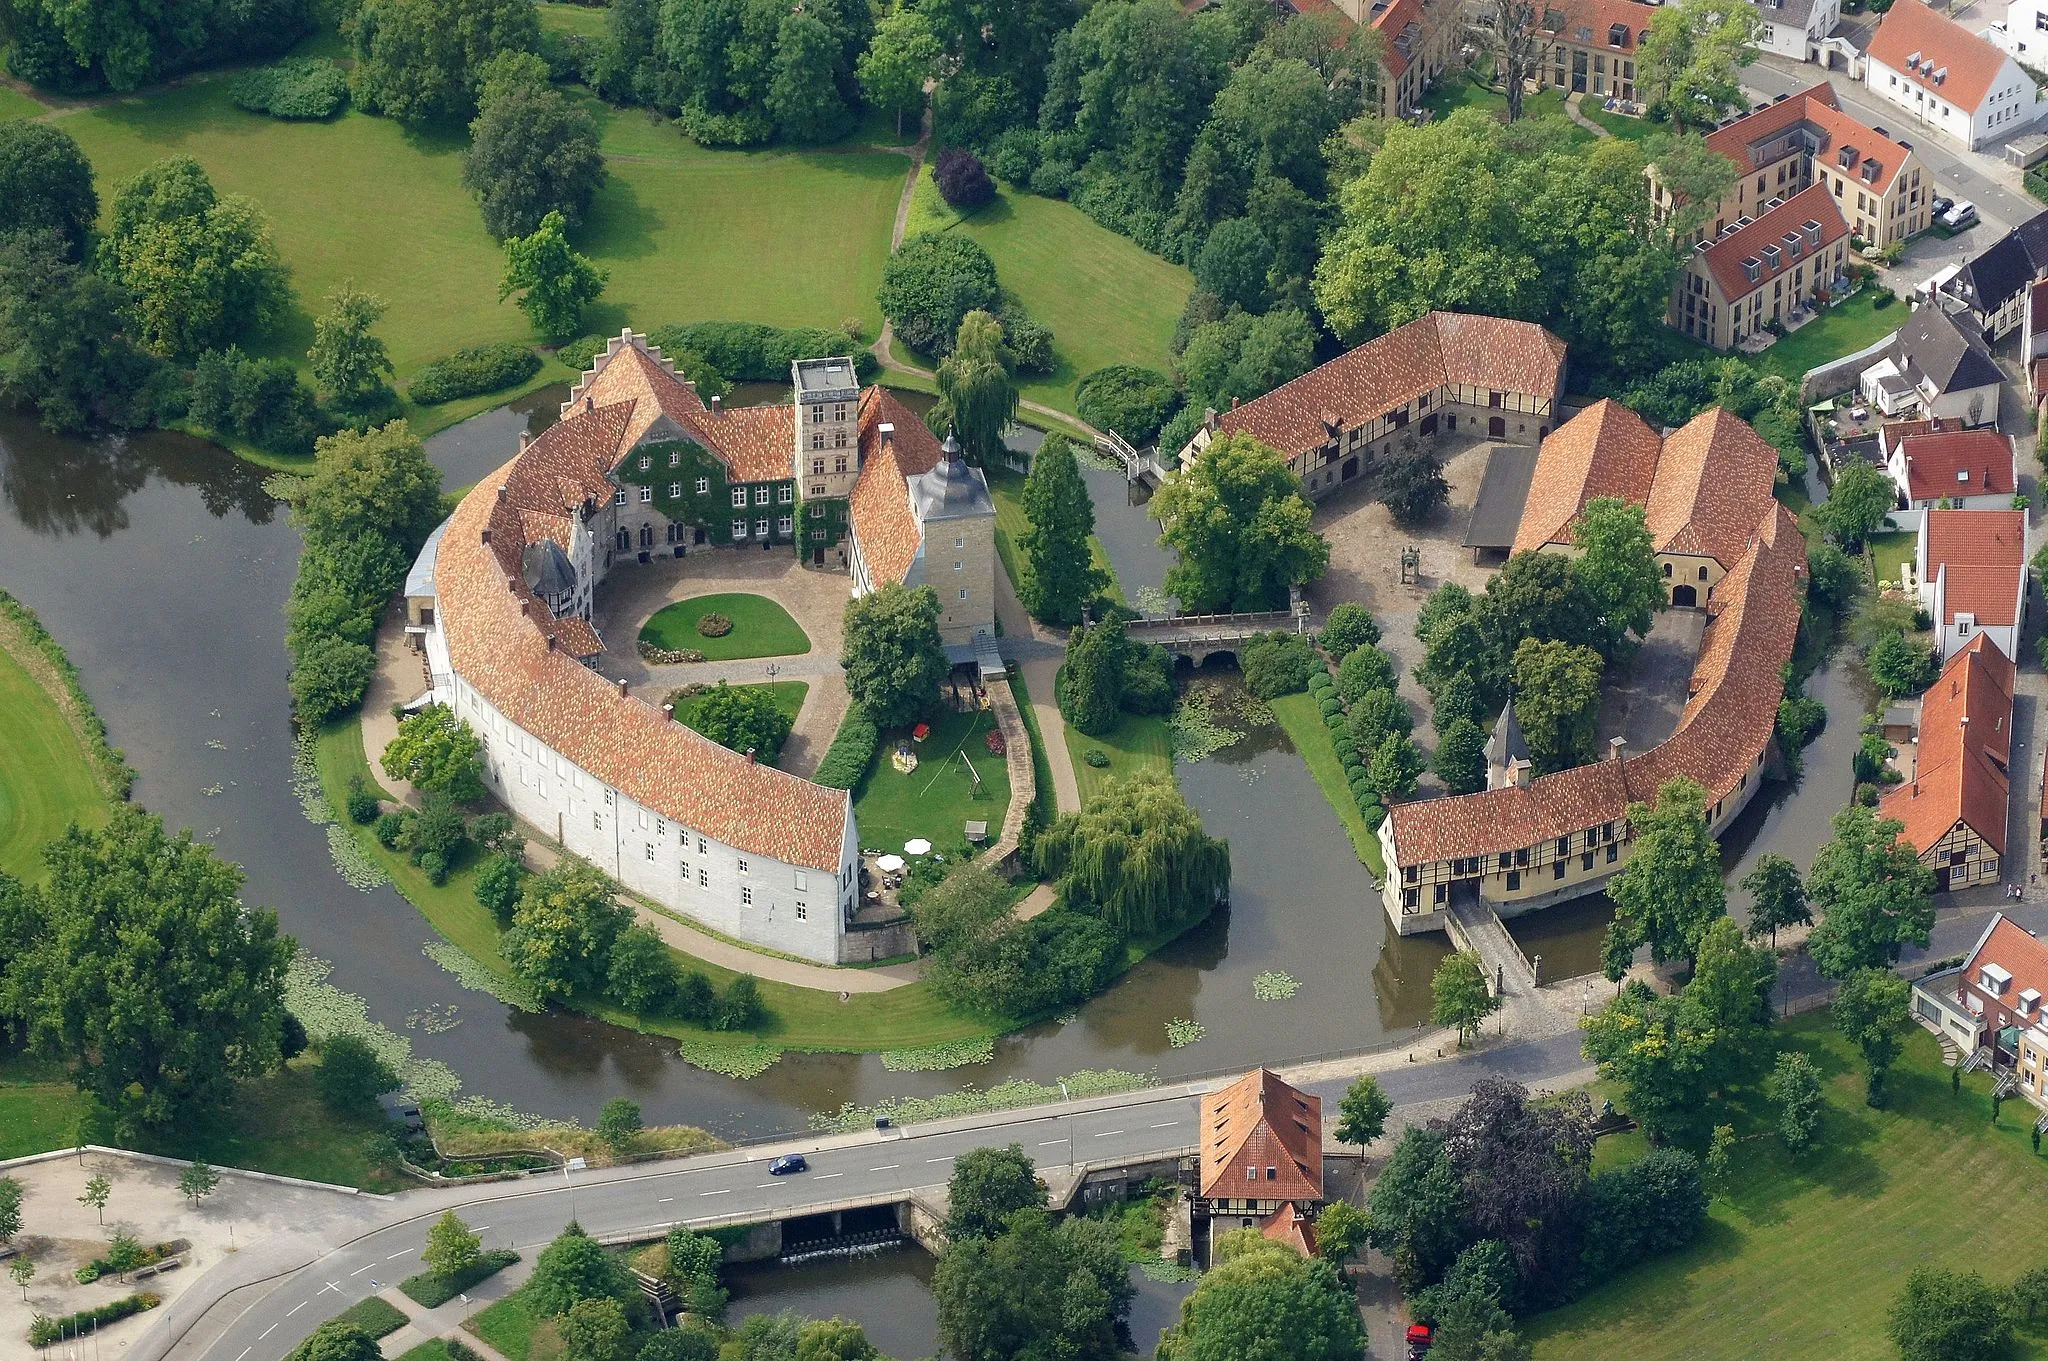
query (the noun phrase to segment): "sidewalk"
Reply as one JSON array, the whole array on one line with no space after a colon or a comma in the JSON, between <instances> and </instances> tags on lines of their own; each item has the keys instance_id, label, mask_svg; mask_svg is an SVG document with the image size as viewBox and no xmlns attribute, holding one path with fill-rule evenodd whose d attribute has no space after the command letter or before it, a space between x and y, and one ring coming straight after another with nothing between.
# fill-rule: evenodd
<instances>
[{"instance_id":1,"label":"sidewalk","mask_svg":"<svg viewBox=\"0 0 2048 1361\"><path fill-rule=\"evenodd\" d=\"M1065 641L1030 618L1000 562L996 563L997 615L1004 633L1003 653L1015 658L1030 694L1030 706L1042 739L1052 779L1056 814L1078 810L1081 802L1071 756L1064 736L1065 724L1055 701L1056 678L1064 655Z\"/></svg>"},{"instance_id":2,"label":"sidewalk","mask_svg":"<svg viewBox=\"0 0 2048 1361\"><path fill-rule=\"evenodd\" d=\"M471 1293L462 1294L433 1309L424 1308L393 1285L378 1292L379 1296L408 1316L409 1323L379 1341L383 1356L394 1359L433 1338L455 1338L489 1361L508 1361L473 1331L463 1330L464 1321L523 1285L535 1269L531 1254L480 1282Z\"/></svg>"}]
</instances>

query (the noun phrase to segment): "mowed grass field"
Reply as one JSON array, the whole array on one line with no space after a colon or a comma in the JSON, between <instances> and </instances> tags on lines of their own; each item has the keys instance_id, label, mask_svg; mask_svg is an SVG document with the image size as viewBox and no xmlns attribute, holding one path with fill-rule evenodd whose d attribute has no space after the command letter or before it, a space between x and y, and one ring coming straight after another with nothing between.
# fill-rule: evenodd
<instances>
[{"instance_id":1,"label":"mowed grass field","mask_svg":"<svg viewBox=\"0 0 2048 1361\"><path fill-rule=\"evenodd\" d=\"M1892 1082L1893 1104L1882 1112L1867 1108L1861 1062L1819 1014L1781 1027L1781 1042L1806 1052L1823 1072L1827 1103L1818 1145L1795 1163L1786 1156L1761 1101L1740 1120L1729 1188L1714 1200L1703 1239L1685 1252L1645 1264L1571 1306L1529 1322L1539 1361L1679 1361L1769 1357L1777 1361L1820 1361L1896 1355L1884 1332L1887 1312L1909 1271L1918 1266L1980 1271L1997 1287L2048 1259L2048 1251L2012 1233L2012 1226L2038 1223L2048 1208L2048 1161L2033 1154L2027 1136L2035 1112L2017 1096L2006 1103L2000 1125L1990 1124L1989 1080L1983 1073L1964 1078L1962 1094L1953 1095L1933 1037L1914 1025ZM1599 1164L1642 1151L1634 1136L1601 1141ZM2043 1337L2022 1335L2009 1358L2048 1356Z\"/></svg>"},{"instance_id":2,"label":"mowed grass field","mask_svg":"<svg viewBox=\"0 0 2048 1361\"><path fill-rule=\"evenodd\" d=\"M0 871L30 881L43 876L42 847L73 821L96 826L107 819L107 802L94 775L87 750L68 721L33 675L8 653L0 649Z\"/></svg>"},{"instance_id":3,"label":"mowed grass field","mask_svg":"<svg viewBox=\"0 0 2048 1361\"><path fill-rule=\"evenodd\" d=\"M0 83L0 121L37 116L46 111L45 106L21 90L11 85Z\"/></svg>"},{"instance_id":4,"label":"mowed grass field","mask_svg":"<svg viewBox=\"0 0 2048 1361\"><path fill-rule=\"evenodd\" d=\"M922 743L912 742L900 731L885 734L855 799L855 813L863 846L899 853L911 838L926 838L938 852L949 854L963 844L966 820L986 821L992 840L1006 815L1011 792L1005 759L988 752L985 735L996 726L992 712L960 713L947 709L931 720L930 733ZM908 775L896 771L891 758L898 745L907 742L919 761ZM980 779L980 794L975 793L975 783L962 757Z\"/></svg>"},{"instance_id":5,"label":"mowed grass field","mask_svg":"<svg viewBox=\"0 0 2048 1361\"><path fill-rule=\"evenodd\" d=\"M720 593L689 598L662 607L641 628L639 640L671 651L696 650L712 661L808 654L811 649L809 637L781 605L766 597L750 593ZM706 614L723 614L733 622L729 633L712 638L699 632L698 623Z\"/></svg>"}]
</instances>

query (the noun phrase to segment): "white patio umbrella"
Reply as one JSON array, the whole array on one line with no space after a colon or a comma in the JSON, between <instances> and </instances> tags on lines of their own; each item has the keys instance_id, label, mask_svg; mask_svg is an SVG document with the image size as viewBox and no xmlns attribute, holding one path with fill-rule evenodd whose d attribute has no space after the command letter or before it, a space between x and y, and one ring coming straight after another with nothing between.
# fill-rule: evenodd
<instances>
[{"instance_id":1,"label":"white patio umbrella","mask_svg":"<svg viewBox=\"0 0 2048 1361\"><path fill-rule=\"evenodd\" d=\"M907 842L904 849L907 854L921 856L930 852L932 848L931 843L925 838L914 838Z\"/></svg>"},{"instance_id":2,"label":"white patio umbrella","mask_svg":"<svg viewBox=\"0 0 2048 1361\"><path fill-rule=\"evenodd\" d=\"M892 854L885 854L878 857L876 861L877 868L885 873L895 873L903 869L906 862L899 856Z\"/></svg>"}]
</instances>

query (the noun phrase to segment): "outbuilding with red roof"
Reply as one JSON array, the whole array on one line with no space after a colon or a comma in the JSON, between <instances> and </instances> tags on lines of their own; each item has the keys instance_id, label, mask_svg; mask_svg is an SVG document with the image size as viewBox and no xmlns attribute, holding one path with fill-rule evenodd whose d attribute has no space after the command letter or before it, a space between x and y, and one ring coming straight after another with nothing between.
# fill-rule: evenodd
<instances>
[{"instance_id":1,"label":"outbuilding with red roof","mask_svg":"<svg viewBox=\"0 0 2048 1361\"><path fill-rule=\"evenodd\" d=\"M1924 511L1937 508L1981 510L2009 509L2018 484L2014 438L1989 427L1975 430L1925 431L1900 437L1888 451L1886 469L1906 506L1893 517L1901 529L1916 529Z\"/></svg>"}]
</instances>

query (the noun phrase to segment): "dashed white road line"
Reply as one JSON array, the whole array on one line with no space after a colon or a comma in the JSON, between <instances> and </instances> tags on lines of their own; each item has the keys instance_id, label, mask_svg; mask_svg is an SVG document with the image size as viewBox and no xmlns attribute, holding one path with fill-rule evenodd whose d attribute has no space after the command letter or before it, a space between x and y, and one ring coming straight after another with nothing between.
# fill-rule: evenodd
<instances>
[{"instance_id":1,"label":"dashed white road line","mask_svg":"<svg viewBox=\"0 0 2048 1361\"><path fill-rule=\"evenodd\" d=\"M259 1340L265 1339L280 1325L274 1321L270 1327L265 1329L263 1333L259 1335Z\"/></svg>"},{"instance_id":2,"label":"dashed white road line","mask_svg":"<svg viewBox=\"0 0 2048 1361\"><path fill-rule=\"evenodd\" d=\"M1067 1140L1061 1139L1053 1139L1055 1140L1041 1141L1038 1145L1039 1147L1056 1146L1067 1142Z\"/></svg>"},{"instance_id":3,"label":"dashed white road line","mask_svg":"<svg viewBox=\"0 0 2048 1361\"><path fill-rule=\"evenodd\" d=\"M835 1173L823 1174L816 1179L818 1180L830 1179L846 1175L842 1172L833 1172Z\"/></svg>"},{"instance_id":4,"label":"dashed white road line","mask_svg":"<svg viewBox=\"0 0 2048 1361\"><path fill-rule=\"evenodd\" d=\"M248 1356L253 1347L247 1347L237 1356L236 1361L241 1361Z\"/></svg>"},{"instance_id":5,"label":"dashed white road line","mask_svg":"<svg viewBox=\"0 0 2048 1361\"><path fill-rule=\"evenodd\" d=\"M942 1157L929 1158L925 1160L927 1164L948 1162L954 1160L954 1155L947 1155Z\"/></svg>"},{"instance_id":6,"label":"dashed white road line","mask_svg":"<svg viewBox=\"0 0 2048 1361\"><path fill-rule=\"evenodd\" d=\"M773 1182L767 1183L756 1184L753 1189L771 1189L777 1187L778 1183Z\"/></svg>"},{"instance_id":7,"label":"dashed white road line","mask_svg":"<svg viewBox=\"0 0 2048 1361\"><path fill-rule=\"evenodd\" d=\"M700 1197L705 1196L711 1196L729 1194L731 1193L732 1188L723 1188L725 1189L711 1190L698 1193Z\"/></svg>"},{"instance_id":8,"label":"dashed white road line","mask_svg":"<svg viewBox=\"0 0 2048 1361\"><path fill-rule=\"evenodd\" d=\"M396 1253L389 1255L386 1260L393 1260L408 1255L414 1251L410 1246Z\"/></svg>"},{"instance_id":9,"label":"dashed white road line","mask_svg":"<svg viewBox=\"0 0 2048 1361\"><path fill-rule=\"evenodd\" d=\"M1106 1131L1096 1132L1092 1137L1107 1137L1124 1134L1126 1131L1118 1130L1113 1131Z\"/></svg>"},{"instance_id":10,"label":"dashed white road line","mask_svg":"<svg viewBox=\"0 0 2048 1361\"><path fill-rule=\"evenodd\" d=\"M1169 1121L1148 1126L1152 1129L1159 1129L1172 1127L1178 1124L1178 1121Z\"/></svg>"},{"instance_id":11,"label":"dashed white road line","mask_svg":"<svg viewBox=\"0 0 2048 1361\"><path fill-rule=\"evenodd\" d=\"M876 1172L888 1170L897 1170L901 1165L886 1165L869 1169L870 1172Z\"/></svg>"},{"instance_id":12,"label":"dashed white road line","mask_svg":"<svg viewBox=\"0 0 2048 1361\"><path fill-rule=\"evenodd\" d=\"M656 1203L668 1203L673 1200L673 1197L663 1197L658 1199Z\"/></svg>"},{"instance_id":13,"label":"dashed white road line","mask_svg":"<svg viewBox=\"0 0 2048 1361\"><path fill-rule=\"evenodd\" d=\"M304 1307L307 1301L302 1301L287 1311L286 1317L288 1318L295 1314Z\"/></svg>"},{"instance_id":14,"label":"dashed white road line","mask_svg":"<svg viewBox=\"0 0 2048 1361\"><path fill-rule=\"evenodd\" d=\"M374 1268L374 1263L370 1263L353 1271L348 1274L352 1277L370 1269Z\"/></svg>"}]
</instances>

